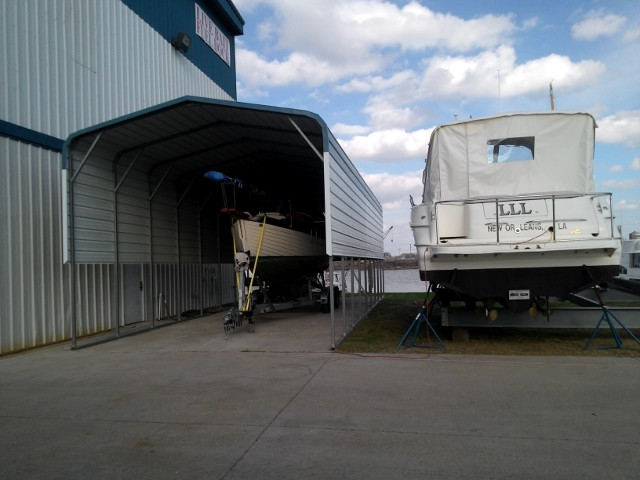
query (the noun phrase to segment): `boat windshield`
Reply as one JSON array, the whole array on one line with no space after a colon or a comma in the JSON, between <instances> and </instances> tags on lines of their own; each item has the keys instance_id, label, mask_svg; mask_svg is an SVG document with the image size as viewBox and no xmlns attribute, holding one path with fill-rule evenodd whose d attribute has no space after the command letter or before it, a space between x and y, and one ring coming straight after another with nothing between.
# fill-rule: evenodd
<instances>
[{"instance_id":1,"label":"boat windshield","mask_svg":"<svg viewBox=\"0 0 640 480\"><path fill-rule=\"evenodd\" d=\"M518 161L528 161L534 159L534 155L535 137L516 137L497 139L492 139L487 141L487 157L488 163L500 163Z\"/></svg>"}]
</instances>

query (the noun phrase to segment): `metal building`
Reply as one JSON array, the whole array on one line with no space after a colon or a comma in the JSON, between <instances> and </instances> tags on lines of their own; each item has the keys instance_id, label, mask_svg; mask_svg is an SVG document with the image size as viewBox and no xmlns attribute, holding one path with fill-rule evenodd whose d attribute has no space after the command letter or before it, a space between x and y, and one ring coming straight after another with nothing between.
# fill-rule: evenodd
<instances>
[{"instance_id":1,"label":"metal building","mask_svg":"<svg viewBox=\"0 0 640 480\"><path fill-rule=\"evenodd\" d=\"M233 268L227 236L219 220L219 198L208 201L208 187L194 173L225 161L266 179L282 167L295 182L287 184L296 198L303 201L310 192L328 215L327 258L354 272L366 269L372 292L381 292L382 214L379 204L320 118L308 112L236 103L234 37L242 34L243 19L229 0L176 0L168 3L149 0L61 0L53 2L0 0L0 30L7 52L0 65L5 101L0 106L0 210L2 217L0 235L0 354L71 339L106 331L118 331L120 326L142 321L151 323L163 316L178 316L187 309L201 311L233 301ZM349 323L344 308L341 334L332 329L331 345L363 314L352 309ZM233 144L237 145L221 155L220 145ZM212 138L219 144L214 156L211 149ZM305 191L295 191L294 186L303 184Z\"/></svg>"}]
</instances>

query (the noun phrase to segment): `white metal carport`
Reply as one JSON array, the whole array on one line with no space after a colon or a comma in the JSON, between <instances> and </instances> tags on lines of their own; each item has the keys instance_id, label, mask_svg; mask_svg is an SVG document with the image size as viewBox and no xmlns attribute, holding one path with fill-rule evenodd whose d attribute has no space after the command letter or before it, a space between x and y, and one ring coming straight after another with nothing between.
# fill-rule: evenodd
<instances>
[{"instance_id":1,"label":"white metal carport","mask_svg":"<svg viewBox=\"0 0 640 480\"><path fill-rule=\"evenodd\" d=\"M153 326L164 306L165 313L180 316L185 309L204 311L208 307L205 290L213 287L206 282L206 269L212 265L218 265L214 282L219 289L232 266L231 239L218 214L222 205L220 189L202 177L206 171L216 170L265 190L285 192L298 211L319 212L325 215L327 263L333 268L333 260L341 259L342 271L366 268L368 286L359 290L373 294L374 305L383 293L382 266L383 252L382 207L320 117L305 111L192 97L185 97L74 133L65 142L63 168L66 213L65 260L72 264L73 299L71 312L72 344L75 349L77 336L95 333L100 329L82 327L87 322L79 319L83 290L76 280L76 267L85 264L105 264L116 269L116 284L107 289L113 297L112 325L102 326L120 336L119 327L124 323L125 265L141 265L142 317ZM357 320L347 321L344 307L342 334L338 333L333 309L331 346L335 346ZM219 292L217 304L226 303L227 292Z\"/></svg>"}]
</instances>

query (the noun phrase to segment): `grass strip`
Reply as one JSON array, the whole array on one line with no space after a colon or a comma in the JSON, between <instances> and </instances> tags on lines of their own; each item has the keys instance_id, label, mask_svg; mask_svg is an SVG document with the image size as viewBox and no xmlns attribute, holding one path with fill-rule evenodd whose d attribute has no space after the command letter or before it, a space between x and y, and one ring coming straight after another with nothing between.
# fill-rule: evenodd
<instances>
[{"instance_id":1,"label":"grass strip","mask_svg":"<svg viewBox=\"0 0 640 480\"><path fill-rule=\"evenodd\" d=\"M468 341L460 340L451 327L442 327L436 311L430 321L439 337L445 344L445 348L425 348L417 347L396 349L414 320L425 300L425 293L387 293L384 298L365 319L361 321L335 351L347 353L386 353L411 354L428 352L436 354L508 355L571 356L608 357L640 357L640 346L622 330L617 330L623 343L622 348L602 348L616 345L607 324L602 326L587 351L585 347L594 329L562 329L478 327L468 328ZM439 345L436 339L423 324L415 345ZM636 337L640 339L640 330L631 330Z\"/></svg>"}]
</instances>

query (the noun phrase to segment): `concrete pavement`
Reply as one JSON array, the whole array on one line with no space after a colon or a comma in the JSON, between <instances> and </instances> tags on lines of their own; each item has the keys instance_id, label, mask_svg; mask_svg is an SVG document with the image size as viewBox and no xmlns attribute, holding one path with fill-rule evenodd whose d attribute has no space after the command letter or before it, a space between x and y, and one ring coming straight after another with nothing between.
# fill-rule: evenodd
<instances>
[{"instance_id":1,"label":"concrete pavement","mask_svg":"<svg viewBox=\"0 0 640 480\"><path fill-rule=\"evenodd\" d=\"M458 356L438 354L348 355L329 351L329 316L313 312L282 312L258 318L255 334L236 329L226 341L222 329L222 314L196 319L71 352L67 343L0 358L0 462L3 479L248 479L440 479L636 479L640 470L640 358Z\"/></svg>"}]
</instances>

